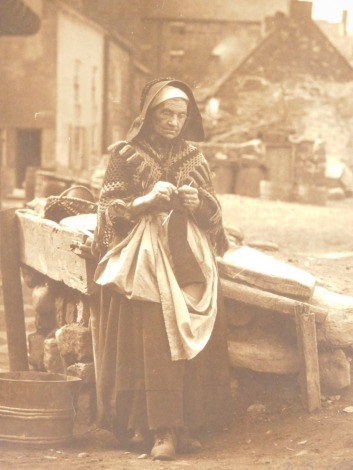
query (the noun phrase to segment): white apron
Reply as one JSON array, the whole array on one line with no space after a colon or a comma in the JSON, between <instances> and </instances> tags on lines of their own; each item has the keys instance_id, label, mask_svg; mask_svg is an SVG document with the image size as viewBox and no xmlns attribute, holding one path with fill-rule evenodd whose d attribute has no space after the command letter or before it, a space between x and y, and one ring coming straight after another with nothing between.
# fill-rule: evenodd
<instances>
[{"instance_id":1,"label":"white apron","mask_svg":"<svg viewBox=\"0 0 353 470\"><path fill-rule=\"evenodd\" d=\"M189 285L183 288L179 286L174 274L168 244L168 224L162 224L167 214L160 213L144 216L124 240L107 252L98 265L95 274L95 281L98 285L105 286L109 285L121 294L132 300L148 301L161 303L172 360L192 359L205 347L211 335L217 314L217 302L218 276L215 258L209 244L207 237L192 220L188 220L188 243L200 267L206 281Z\"/></svg>"}]
</instances>

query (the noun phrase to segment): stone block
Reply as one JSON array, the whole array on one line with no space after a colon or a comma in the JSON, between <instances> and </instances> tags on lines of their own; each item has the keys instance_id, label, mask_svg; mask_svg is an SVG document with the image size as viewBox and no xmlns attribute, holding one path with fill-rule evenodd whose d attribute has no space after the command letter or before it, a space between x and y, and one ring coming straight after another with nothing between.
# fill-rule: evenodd
<instances>
[{"instance_id":1,"label":"stone block","mask_svg":"<svg viewBox=\"0 0 353 470\"><path fill-rule=\"evenodd\" d=\"M77 321L77 306L75 302L69 301L66 304L66 311L65 315L66 319L66 323L71 324L69 323L73 323Z\"/></svg>"},{"instance_id":2,"label":"stone block","mask_svg":"<svg viewBox=\"0 0 353 470\"><path fill-rule=\"evenodd\" d=\"M70 365L67 369L67 375L77 377L81 379L83 383L88 384L94 384L95 382L95 371L94 364L95 363L92 362L88 363L77 363Z\"/></svg>"},{"instance_id":3,"label":"stone block","mask_svg":"<svg viewBox=\"0 0 353 470\"><path fill-rule=\"evenodd\" d=\"M77 303L77 319L76 321L84 325L84 326L88 326L89 322L90 314L90 306L88 301L84 299L80 299Z\"/></svg>"},{"instance_id":4,"label":"stone block","mask_svg":"<svg viewBox=\"0 0 353 470\"><path fill-rule=\"evenodd\" d=\"M65 371L64 364L61 357L58 347L56 339L52 338L44 340L44 352L43 361L45 369L49 372L54 373L64 373Z\"/></svg>"},{"instance_id":5,"label":"stone block","mask_svg":"<svg viewBox=\"0 0 353 470\"><path fill-rule=\"evenodd\" d=\"M299 372L299 362L297 350L295 346L289 344L287 340L282 335L264 328L263 330L242 330L234 331L229 335L228 344L228 350L231 367L239 368L247 368L257 372L261 372L279 374L294 374Z\"/></svg>"},{"instance_id":6,"label":"stone block","mask_svg":"<svg viewBox=\"0 0 353 470\"><path fill-rule=\"evenodd\" d=\"M28 335L28 360L30 365L35 369L40 371L44 370L43 358L44 352L44 345L45 335L40 333L36 332Z\"/></svg>"},{"instance_id":7,"label":"stone block","mask_svg":"<svg viewBox=\"0 0 353 470\"><path fill-rule=\"evenodd\" d=\"M72 323L64 326L56 331L56 338L58 345L59 351L67 366L71 365L77 362L91 362L93 359L93 350L91 332L89 328L76 323Z\"/></svg>"},{"instance_id":8,"label":"stone block","mask_svg":"<svg viewBox=\"0 0 353 470\"><path fill-rule=\"evenodd\" d=\"M259 309L256 309L256 307L239 302L233 301L225 298L225 307L227 318L228 325L231 327L239 327L247 325L252 322L256 314Z\"/></svg>"},{"instance_id":9,"label":"stone block","mask_svg":"<svg viewBox=\"0 0 353 470\"><path fill-rule=\"evenodd\" d=\"M314 291L310 304L322 308L328 312L325 323L318 325L317 335L319 340L328 346L337 349L343 349L353 345L353 297L333 292L326 289L320 286L317 286Z\"/></svg>"},{"instance_id":10,"label":"stone block","mask_svg":"<svg viewBox=\"0 0 353 470\"><path fill-rule=\"evenodd\" d=\"M328 351L319 353L320 382L323 387L332 390L340 390L349 386L351 382L350 379L350 362L346 355L342 349L335 349L337 350Z\"/></svg>"},{"instance_id":11,"label":"stone block","mask_svg":"<svg viewBox=\"0 0 353 470\"><path fill-rule=\"evenodd\" d=\"M53 330L56 329L57 324L56 323L56 319L54 311L47 311L49 312L36 313L35 318L35 324L37 332L41 333L46 335Z\"/></svg>"},{"instance_id":12,"label":"stone block","mask_svg":"<svg viewBox=\"0 0 353 470\"><path fill-rule=\"evenodd\" d=\"M55 299L55 306L56 322L58 327L60 328L66 324L66 302L65 297L61 296L57 296Z\"/></svg>"}]
</instances>

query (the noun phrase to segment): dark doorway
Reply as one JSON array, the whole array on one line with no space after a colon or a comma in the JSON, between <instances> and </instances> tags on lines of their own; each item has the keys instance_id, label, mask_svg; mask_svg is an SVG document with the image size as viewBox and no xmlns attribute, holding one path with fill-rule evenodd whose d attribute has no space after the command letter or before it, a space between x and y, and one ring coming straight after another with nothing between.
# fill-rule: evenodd
<instances>
[{"instance_id":1,"label":"dark doorway","mask_svg":"<svg viewBox=\"0 0 353 470\"><path fill-rule=\"evenodd\" d=\"M26 175L26 171L28 167L39 167L41 163L41 130L25 129L21 129L17 131L17 145L16 168L16 188L22 188Z\"/></svg>"}]
</instances>

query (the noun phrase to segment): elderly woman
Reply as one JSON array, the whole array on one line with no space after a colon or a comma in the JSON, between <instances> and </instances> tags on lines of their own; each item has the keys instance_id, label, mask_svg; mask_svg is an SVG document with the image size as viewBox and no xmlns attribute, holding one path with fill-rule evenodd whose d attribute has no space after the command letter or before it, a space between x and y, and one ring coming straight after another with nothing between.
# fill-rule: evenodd
<instances>
[{"instance_id":1,"label":"elderly woman","mask_svg":"<svg viewBox=\"0 0 353 470\"><path fill-rule=\"evenodd\" d=\"M103 254L94 278L102 288L99 344L97 358L97 388L100 417L122 444L150 443L151 457L156 460L173 460L177 452L193 451L202 446L194 435L202 429L221 428L227 425L231 414L226 332L215 257L225 251L227 243L222 223L221 210L212 187L209 167L202 153L187 141L201 141L204 137L201 117L191 89L183 82L171 79L159 79L145 85L141 100L141 113L133 123L125 141L114 144L100 195L98 225L93 246Z\"/></svg>"}]
</instances>

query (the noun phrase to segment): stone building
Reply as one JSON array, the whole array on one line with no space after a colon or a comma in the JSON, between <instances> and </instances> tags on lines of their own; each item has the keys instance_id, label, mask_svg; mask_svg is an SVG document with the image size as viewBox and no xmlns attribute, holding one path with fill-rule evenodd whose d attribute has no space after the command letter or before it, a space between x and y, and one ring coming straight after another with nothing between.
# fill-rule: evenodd
<instances>
[{"instance_id":1,"label":"stone building","mask_svg":"<svg viewBox=\"0 0 353 470\"><path fill-rule=\"evenodd\" d=\"M26 176L32 167L50 171L64 178L84 182L88 181L93 170L99 163L109 144L124 137L134 111L132 95L145 79L148 70L137 61L133 44L123 36L91 19L72 4L59 0L32 0L28 3L40 19L41 27L36 34L23 38L8 35L0 37L0 65L2 72L0 94L2 110L0 120L2 160L1 167L3 178L6 184L2 191L7 193L16 188L23 188Z\"/></svg>"},{"instance_id":2,"label":"stone building","mask_svg":"<svg viewBox=\"0 0 353 470\"><path fill-rule=\"evenodd\" d=\"M217 133L234 131L242 139L241 133L247 132L249 137L269 131L273 133L291 133L310 139L321 137L326 143L329 153L343 156L344 150L350 146L349 130L352 117L350 102L347 98L351 92L353 77L353 68L348 61L310 18L294 17L289 18L278 13L275 27L254 50L239 64L235 63L226 74L220 75L214 85L200 90L199 95L206 105L209 100L216 100L223 115L215 118L205 112L205 117Z\"/></svg>"},{"instance_id":3,"label":"stone building","mask_svg":"<svg viewBox=\"0 0 353 470\"><path fill-rule=\"evenodd\" d=\"M260 52L266 43L267 50L261 60L268 56L273 58L271 47L276 47L276 39L268 39L268 33L275 24L276 12L289 13L295 4L308 7L307 3L290 0L215 0L209 3L202 0L169 0L163 3L152 0L25 0L41 19L41 28L35 35L24 38L3 35L0 40L0 64L2 72L0 98L3 112L0 117L2 163L2 173L9 187L22 187L28 167L38 167L75 179L86 180L111 143L124 137L132 118L136 114L139 94L147 76L171 75L186 80L200 92L201 99L218 89L216 99L227 96L227 113L234 95L239 100L239 94L234 94L233 77ZM290 125L287 111L289 99L282 85L278 86L273 110L278 110L280 122ZM251 127L252 121L251 107L243 107L241 121ZM268 108L266 92L262 96L264 108ZM280 61L279 66L284 72L289 67ZM247 87L252 87L251 81L247 80ZM341 108L349 105L342 101ZM226 90L230 82L230 95ZM304 30L303 41L307 34Z\"/></svg>"},{"instance_id":4,"label":"stone building","mask_svg":"<svg viewBox=\"0 0 353 470\"><path fill-rule=\"evenodd\" d=\"M144 53L145 60L151 70L158 76L175 76L188 82L194 86L206 83L212 82L216 74L225 70L235 62L240 62L255 46L262 39L268 24L273 16L277 11L288 13L290 0L239 0L235 2L231 0L215 0L211 2L182 0L164 2L162 8L155 2L147 2L142 18L143 28L143 34L141 38L141 47Z\"/></svg>"},{"instance_id":5,"label":"stone building","mask_svg":"<svg viewBox=\"0 0 353 470\"><path fill-rule=\"evenodd\" d=\"M199 90L199 99L204 103L204 116L210 140L216 142L241 142L260 137L266 146L267 179L278 184L288 198L302 185L321 186L325 185L325 157L327 162L351 160L353 136L352 132L353 114L350 97L353 90L353 67L310 18L310 12L294 8L290 17L280 14L276 15L273 29L269 33L239 65L236 61L229 71L219 76L213 85Z\"/></svg>"},{"instance_id":6,"label":"stone building","mask_svg":"<svg viewBox=\"0 0 353 470\"><path fill-rule=\"evenodd\" d=\"M20 0L4 0L0 5L0 41L2 36L18 37L22 38L36 34L40 27L40 20L38 15L24 3ZM8 188L7 159L9 158L6 152L6 131L0 127L0 209L1 207L2 193ZM10 187L15 183L12 180Z\"/></svg>"}]
</instances>

